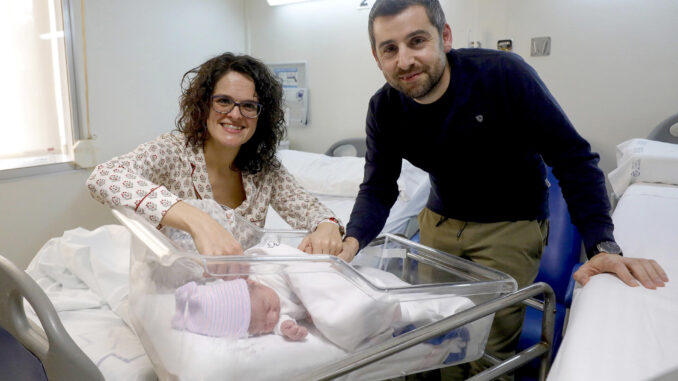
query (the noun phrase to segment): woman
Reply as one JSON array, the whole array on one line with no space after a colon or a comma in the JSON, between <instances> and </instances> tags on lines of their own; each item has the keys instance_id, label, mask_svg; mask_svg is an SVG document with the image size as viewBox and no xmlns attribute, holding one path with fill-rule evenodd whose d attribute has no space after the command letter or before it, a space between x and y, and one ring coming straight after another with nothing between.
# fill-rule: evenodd
<instances>
[{"instance_id":1,"label":"woman","mask_svg":"<svg viewBox=\"0 0 678 381\"><path fill-rule=\"evenodd\" d=\"M186 203L181 199L213 199L223 206L230 208L256 225L263 227L269 204L295 229L307 229L312 232L304 238L299 248L308 253L325 253L337 255L340 251L343 228L332 212L300 187L275 156L276 147L285 133L282 107L282 87L264 64L249 56L224 53L183 74L178 132L162 135L155 140L141 145L133 151L97 166L86 183L94 199L108 205L129 207L153 224L170 226L190 233L200 253L206 255L226 255L243 253L241 245L228 231L203 211Z\"/></svg>"}]
</instances>

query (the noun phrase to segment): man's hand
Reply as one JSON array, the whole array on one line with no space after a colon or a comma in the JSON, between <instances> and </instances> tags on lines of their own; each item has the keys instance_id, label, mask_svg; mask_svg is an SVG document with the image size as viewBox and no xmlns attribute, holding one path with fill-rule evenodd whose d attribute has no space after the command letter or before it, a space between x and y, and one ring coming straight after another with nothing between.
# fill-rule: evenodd
<instances>
[{"instance_id":1,"label":"man's hand","mask_svg":"<svg viewBox=\"0 0 678 381\"><path fill-rule=\"evenodd\" d=\"M343 242L342 246L342 250L337 256L345 261L349 263L353 260L359 249L359 243L356 238L350 237L346 237Z\"/></svg>"},{"instance_id":2,"label":"man's hand","mask_svg":"<svg viewBox=\"0 0 678 381\"><path fill-rule=\"evenodd\" d=\"M591 276L603 273L612 273L619 277L623 282L632 287L638 286L640 282L645 288L652 289L656 289L656 287L663 287L665 282L669 281L667 275L658 263L651 259L630 258L621 256L616 254L603 253L597 254L578 269L573 276L576 281L584 285L588 282Z\"/></svg>"}]
</instances>

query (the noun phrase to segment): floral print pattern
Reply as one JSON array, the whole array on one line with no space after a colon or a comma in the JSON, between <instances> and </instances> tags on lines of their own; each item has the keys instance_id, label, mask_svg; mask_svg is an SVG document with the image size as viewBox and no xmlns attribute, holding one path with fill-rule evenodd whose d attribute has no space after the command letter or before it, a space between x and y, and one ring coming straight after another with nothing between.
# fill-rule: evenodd
<instances>
[{"instance_id":1,"label":"floral print pattern","mask_svg":"<svg viewBox=\"0 0 678 381\"><path fill-rule=\"evenodd\" d=\"M162 134L153 141L142 144L131 152L114 158L97 166L87 180L87 186L93 198L102 203L111 207L123 206L132 209L155 226L159 225L164 214L177 202L183 199L214 199L208 176L203 149L187 145L183 135L176 133ZM328 218L336 218L333 212L298 185L291 174L282 165L277 169L265 170L255 174L242 173L242 177L246 198L234 211L260 227L264 226L268 206L271 205L282 218L295 229L306 229L313 231L319 223Z\"/></svg>"}]
</instances>

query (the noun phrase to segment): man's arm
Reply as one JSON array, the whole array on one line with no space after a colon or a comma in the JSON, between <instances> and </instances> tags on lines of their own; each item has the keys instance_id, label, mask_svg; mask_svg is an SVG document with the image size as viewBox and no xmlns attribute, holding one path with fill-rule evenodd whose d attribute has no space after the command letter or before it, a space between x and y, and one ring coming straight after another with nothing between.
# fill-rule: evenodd
<instances>
[{"instance_id":1,"label":"man's arm","mask_svg":"<svg viewBox=\"0 0 678 381\"><path fill-rule=\"evenodd\" d=\"M659 264L653 260L623 257L621 253L609 253L596 248L601 242L614 241L613 231L614 227L609 214L610 206L606 191L604 174L598 167L599 156L591 151L589 143L579 135L561 108L533 69L519 59L515 68L525 75L512 77L523 78L520 85L514 84L513 88L521 89L521 94L513 99L521 101L528 119L537 147L545 162L553 168L554 175L558 178L572 219L582 236L589 261L584 264L574 275L574 279L582 284L586 284L591 276L602 273L613 273L630 286L637 286L639 281L644 287L651 289L662 286L668 281L668 277Z\"/></svg>"},{"instance_id":2,"label":"man's arm","mask_svg":"<svg viewBox=\"0 0 678 381\"><path fill-rule=\"evenodd\" d=\"M367 150L365 160L365 174L347 226L343 249L339 256L349 262L361 248L365 246L376 237L383 228L393 205L397 199L398 193L397 180L401 170L402 158L386 132L389 126L384 126L384 121L377 117L378 111L377 98L381 95L381 91L371 99L366 122L366 140Z\"/></svg>"}]
</instances>

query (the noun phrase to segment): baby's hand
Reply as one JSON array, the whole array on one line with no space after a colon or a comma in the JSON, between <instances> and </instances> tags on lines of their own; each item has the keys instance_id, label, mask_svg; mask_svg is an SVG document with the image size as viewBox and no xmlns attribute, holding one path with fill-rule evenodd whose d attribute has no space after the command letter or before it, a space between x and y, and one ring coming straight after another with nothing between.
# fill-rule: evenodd
<instances>
[{"instance_id":1,"label":"baby's hand","mask_svg":"<svg viewBox=\"0 0 678 381\"><path fill-rule=\"evenodd\" d=\"M306 328L297 324L292 320L287 320L282 323L280 327L282 332L285 337L291 340L295 341L299 341L304 338L305 338L308 332Z\"/></svg>"}]
</instances>

